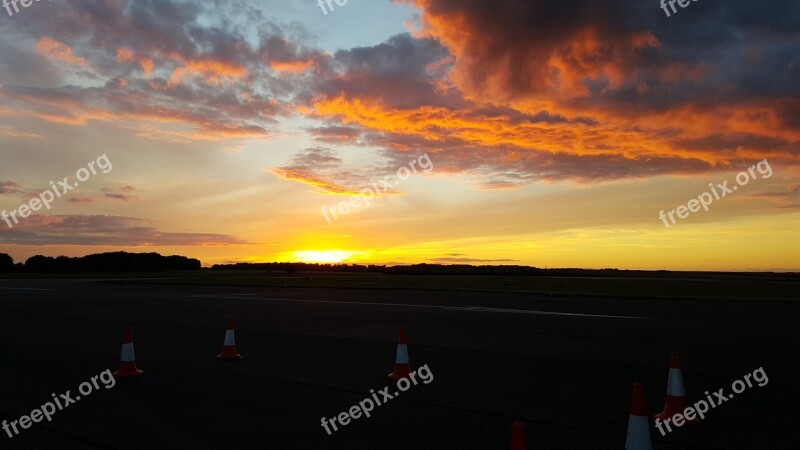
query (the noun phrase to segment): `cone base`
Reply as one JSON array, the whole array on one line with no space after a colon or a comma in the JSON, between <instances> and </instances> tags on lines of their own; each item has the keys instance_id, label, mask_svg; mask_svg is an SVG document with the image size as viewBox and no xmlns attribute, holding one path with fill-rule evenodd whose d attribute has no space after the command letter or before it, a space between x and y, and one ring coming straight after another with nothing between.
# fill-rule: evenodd
<instances>
[{"instance_id":1,"label":"cone base","mask_svg":"<svg viewBox=\"0 0 800 450\"><path fill-rule=\"evenodd\" d=\"M510 450L527 450L524 427L523 423L519 421L513 423L512 430L512 436L511 441Z\"/></svg>"},{"instance_id":2,"label":"cone base","mask_svg":"<svg viewBox=\"0 0 800 450\"><path fill-rule=\"evenodd\" d=\"M226 361L243 359L243 357L234 350L228 350L226 349L216 356L216 359Z\"/></svg>"},{"instance_id":3,"label":"cone base","mask_svg":"<svg viewBox=\"0 0 800 450\"><path fill-rule=\"evenodd\" d=\"M221 353L215 357L219 360L236 360L244 358L237 352L235 344L233 345L224 345L222 349Z\"/></svg>"},{"instance_id":4,"label":"cone base","mask_svg":"<svg viewBox=\"0 0 800 450\"><path fill-rule=\"evenodd\" d=\"M143 375L143 371L136 369L120 369L112 373L112 375L117 378L129 378L138 377Z\"/></svg>"}]
</instances>

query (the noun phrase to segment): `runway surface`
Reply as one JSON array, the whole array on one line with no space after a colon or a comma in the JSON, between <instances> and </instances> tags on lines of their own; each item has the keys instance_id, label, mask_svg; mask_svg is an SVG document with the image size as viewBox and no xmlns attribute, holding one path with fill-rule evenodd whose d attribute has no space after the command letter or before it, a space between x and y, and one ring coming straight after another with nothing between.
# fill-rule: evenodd
<instances>
[{"instance_id":1,"label":"runway surface","mask_svg":"<svg viewBox=\"0 0 800 450\"><path fill-rule=\"evenodd\" d=\"M251 449L508 449L512 421L524 421L529 449L624 449L632 383L645 384L648 412L655 414L664 407L669 351L680 351L687 394L690 404L723 387L730 394L732 382L762 367L769 380L764 387L753 386L708 412L702 426L678 430L663 437L653 428L654 449L795 449L800 441L796 417L800 375L800 303L550 296L527 294L444 291L154 285L93 280L0 280L0 419L13 420L51 400L51 393L77 392L78 386L106 369L117 370L124 325L133 326L137 363L145 373L141 379L119 380L111 390L102 388L56 414L51 423L38 423L12 438L0 430L0 448ZM393 367L399 327L406 327L412 367L428 365L434 380L417 385L330 435L321 427L321 417L332 418L386 386L398 390L386 377ZM236 317L238 350L246 359L234 362L218 362L228 315Z\"/></svg>"}]
</instances>

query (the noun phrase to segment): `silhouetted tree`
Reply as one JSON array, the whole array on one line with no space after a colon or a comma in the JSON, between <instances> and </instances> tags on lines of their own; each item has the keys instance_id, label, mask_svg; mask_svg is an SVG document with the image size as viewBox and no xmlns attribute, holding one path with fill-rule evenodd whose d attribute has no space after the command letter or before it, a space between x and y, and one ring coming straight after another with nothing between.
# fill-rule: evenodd
<instances>
[{"instance_id":1,"label":"silhouetted tree","mask_svg":"<svg viewBox=\"0 0 800 450\"><path fill-rule=\"evenodd\" d=\"M123 252L93 254L78 258L73 258L62 256L55 258L38 255L29 258L25 264L25 271L39 273L65 273L88 272L115 272L138 271L191 270L197 270L201 268L201 264L199 260L176 255L165 257L157 253L143 253L139 254Z\"/></svg>"},{"instance_id":2,"label":"silhouetted tree","mask_svg":"<svg viewBox=\"0 0 800 450\"><path fill-rule=\"evenodd\" d=\"M55 262L54 258L50 257L46 257L42 255L36 255L27 259L25 263L25 268L26 272L43 273L50 272L54 271Z\"/></svg>"},{"instance_id":3,"label":"silhouetted tree","mask_svg":"<svg viewBox=\"0 0 800 450\"><path fill-rule=\"evenodd\" d=\"M0 253L0 272L12 272L14 269L14 265L13 258L9 255L4 253Z\"/></svg>"}]
</instances>

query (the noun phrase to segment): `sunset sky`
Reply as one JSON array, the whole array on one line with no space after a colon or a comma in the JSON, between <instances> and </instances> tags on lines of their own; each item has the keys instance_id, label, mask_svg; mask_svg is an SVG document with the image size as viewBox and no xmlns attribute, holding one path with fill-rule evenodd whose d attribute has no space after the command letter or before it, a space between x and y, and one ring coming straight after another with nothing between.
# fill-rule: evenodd
<instances>
[{"instance_id":1,"label":"sunset sky","mask_svg":"<svg viewBox=\"0 0 800 450\"><path fill-rule=\"evenodd\" d=\"M0 209L10 213L58 182L106 154L114 169L93 175L73 190L11 227L0 221L0 249L21 262L34 254L75 256L108 251L158 252L199 258L205 265L230 262L304 261L393 264L431 263L514 264L554 267L696 270L800 270L800 1L698 0L667 18L658 0L551 1L526 0L350 0L325 14L315 0L207 1L141 0L59 0L35 2L11 15L0 8ZM726 180L732 188L738 173L766 159L772 173L768 178L757 170L748 184L666 228L658 213L672 211ZM433 167L402 180L375 199L328 223L320 211L333 208L427 153Z\"/></svg>"}]
</instances>

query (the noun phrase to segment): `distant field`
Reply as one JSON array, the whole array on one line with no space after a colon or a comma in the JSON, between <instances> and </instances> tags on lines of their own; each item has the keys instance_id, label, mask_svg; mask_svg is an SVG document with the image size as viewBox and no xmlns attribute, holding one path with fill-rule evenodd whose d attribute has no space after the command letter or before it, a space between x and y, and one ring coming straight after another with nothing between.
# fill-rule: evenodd
<instances>
[{"instance_id":1,"label":"distant field","mask_svg":"<svg viewBox=\"0 0 800 450\"><path fill-rule=\"evenodd\" d=\"M56 277L106 280L112 282L167 284L327 288L457 290L540 293L557 295L572 294L596 296L713 299L717 300L796 301L800 298L800 279L794 277L763 275L654 273L650 276L639 272L635 277L626 272L614 277L501 276L447 275L388 275L377 273L298 272L293 274L271 271L202 271L151 273L65 275ZM54 278L54 275L28 275L23 278Z\"/></svg>"}]
</instances>

